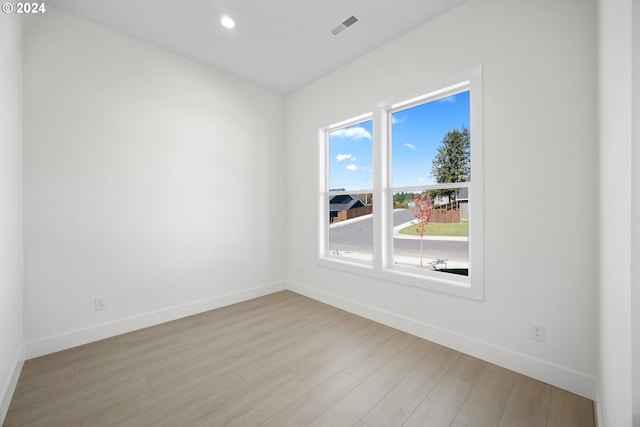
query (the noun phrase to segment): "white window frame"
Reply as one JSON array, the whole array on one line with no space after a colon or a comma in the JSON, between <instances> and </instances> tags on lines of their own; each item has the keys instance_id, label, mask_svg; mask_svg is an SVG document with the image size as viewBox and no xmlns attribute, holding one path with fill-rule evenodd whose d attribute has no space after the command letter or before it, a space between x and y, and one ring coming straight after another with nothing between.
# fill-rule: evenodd
<instances>
[{"instance_id":1,"label":"white window frame","mask_svg":"<svg viewBox=\"0 0 640 427\"><path fill-rule=\"evenodd\" d=\"M483 214L482 191L483 186L482 109L482 66L477 66L434 81L425 86L361 109L354 114L344 116L320 128L318 132L318 247L317 264L323 266L384 280L478 300L483 299ZM470 90L470 109L471 163L472 177L470 182L404 187L392 187L390 119L392 113L460 93ZM469 277L424 270L418 270L396 266L393 261L393 193L399 191L417 191L434 189L467 187L469 192ZM347 194L372 193L374 202L373 211L373 258L371 262L363 262L329 253L329 196L338 193L329 191L329 132L364 121L372 119L372 145L373 189L366 189L341 192Z\"/></svg>"},{"instance_id":2,"label":"white window frame","mask_svg":"<svg viewBox=\"0 0 640 427\"><path fill-rule=\"evenodd\" d=\"M321 139L319 156L324 159L325 168L320 167L321 175L320 180L323 184L323 188L320 192L320 197L319 206L324 206L324 208L319 210L319 223L326 225L319 228L321 235L319 241L323 243L323 250L318 252L319 258L321 253L326 253L326 257L341 263L342 259L329 252L329 201L332 196L345 195L373 194L373 188L366 188L350 190L331 190L329 187L329 166L330 162L329 153L329 133L352 126L373 120L373 113L366 113L331 125L319 131L319 138ZM365 268L371 264L369 261L350 258L348 260L348 264L359 264ZM372 155L372 167L376 169L375 146ZM376 178L374 172L372 178L374 188ZM374 240L372 251L374 251L375 244ZM375 225L373 232L375 240Z\"/></svg>"}]
</instances>

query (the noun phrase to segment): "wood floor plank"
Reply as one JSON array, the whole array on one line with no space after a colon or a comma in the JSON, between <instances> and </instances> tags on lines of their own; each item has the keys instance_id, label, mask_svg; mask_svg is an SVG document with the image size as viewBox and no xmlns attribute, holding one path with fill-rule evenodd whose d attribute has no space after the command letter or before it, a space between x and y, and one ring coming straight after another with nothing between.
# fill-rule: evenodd
<instances>
[{"instance_id":1,"label":"wood floor plank","mask_svg":"<svg viewBox=\"0 0 640 427\"><path fill-rule=\"evenodd\" d=\"M166 370L158 370L148 374L149 382L153 388L164 388L171 387L182 381L184 376L192 376L202 372L214 372L233 371L244 364L251 363L261 359L264 355L286 347L295 342L292 338L275 334L271 336L267 336L260 339L247 342L237 346L226 347L218 351L213 352L205 348L196 358L191 355L185 356L185 360L178 368Z\"/></svg>"},{"instance_id":2,"label":"wood floor plank","mask_svg":"<svg viewBox=\"0 0 640 427\"><path fill-rule=\"evenodd\" d=\"M228 329L248 331L255 335L259 335L277 327L284 329L289 333L304 325L309 323L309 320L314 318L316 312L320 312L324 311L324 307L319 306L311 300L305 298L292 301L282 301L279 307L274 309L269 305L259 308L257 314L247 313L240 319L233 317L223 319L216 322L216 327L203 331L201 335L205 340L209 340L219 335L221 329L224 334Z\"/></svg>"},{"instance_id":3,"label":"wood floor plank","mask_svg":"<svg viewBox=\"0 0 640 427\"><path fill-rule=\"evenodd\" d=\"M475 384L489 364L486 362L465 354L460 354L460 356L453 364L447 372L448 374L467 382L472 385Z\"/></svg>"},{"instance_id":4,"label":"wood floor plank","mask_svg":"<svg viewBox=\"0 0 640 427\"><path fill-rule=\"evenodd\" d=\"M214 341L223 342L230 337L234 338L236 342L243 341L251 341L253 337L258 337L265 334L284 333L288 330L287 326L292 324L295 310L304 314L306 301L296 307L294 304L290 304L294 309L288 310L281 305L285 302L281 300L279 308L274 308L270 313L269 306L261 307L262 312L254 314L256 316L246 315L239 319L235 317L222 317L209 322L214 327L204 328L195 328L186 333L181 331L177 337L173 334L153 336L151 340L148 333L143 342L138 340L135 346L129 346L139 354L150 352L169 352L173 349L187 346L191 348L198 345ZM290 326L291 330L297 326Z\"/></svg>"},{"instance_id":5,"label":"wood floor plank","mask_svg":"<svg viewBox=\"0 0 640 427\"><path fill-rule=\"evenodd\" d=\"M551 394L547 422L547 427L591 427L595 425L593 402L587 399L569 392L553 387Z\"/></svg>"},{"instance_id":6,"label":"wood floor plank","mask_svg":"<svg viewBox=\"0 0 640 427\"><path fill-rule=\"evenodd\" d=\"M329 379L293 402L269 418L259 426L270 427L293 426L303 426L309 423L360 383L357 379L346 373L340 372Z\"/></svg>"},{"instance_id":7,"label":"wood floor plank","mask_svg":"<svg viewBox=\"0 0 640 427\"><path fill-rule=\"evenodd\" d=\"M23 395L38 389L44 388L53 383L71 379L75 374L75 368L73 363L51 367L51 369L43 371L36 375L31 375L25 376L21 375L14 394L14 397Z\"/></svg>"},{"instance_id":8,"label":"wood floor plank","mask_svg":"<svg viewBox=\"0 0 640 427\"><path fill-rule=\"evenodd\" d=\"M199 399L195 402L190 401L188 408L180 407L172 414L156 424L160 426L165 425L169 426L182 425L186 426L225 425L224 420L232 420L234 416L238 416L246 408L255 407L258 403L270 398L279 392L279 388L299 375L287 368L282 368L263 380L255 383L250 383L238 389L233 389L222 393L211 399Z\"/></svg>"},{"instance_id":9,"label":"wood floor plank","mask_svg":"<svg viewBox=\"0 0 640 427\"><path fill-rule=\"evenodd\" d=\"M211 348L207 346L182 357L183 364L172 369L157 370L148 374L152 387L170 387L174 384L182 382L184 376L197 375L200 371L213 372L219 372L227 370L233 370L252 381L268 374L289 361L291 357L302 351L306 351L304 344L288 335L286 327L281 330L274 328L271 332L258 338L240 333L234 329L229 331L227 336L219 337L210 344ZM349 321L345 321L343 325L331 329L334 331L348 330ZM326 337L320 337L314 346L322 346ZM357 327L364 327L363 323L358 320Z\"/></svg>"},{"instance_id":10,"label":"wood floor plank","mask_svg":"<svg viewBox=\"0 0 640 427\"><path fill-rule=\"evenodd\" d=\"M87 415L82 418L83 426L99 427L118 426L131 419L136 417L140 420L145 420L151 418L140 414L154 414L162 407L180 399L188 399L192 396L212 396L231 389L237 389L247 384L240 376L232 372L226 372L221 374L212 374L202 373L194 378L187 378L182 382L163 390L151 390L127 400Z\"/></svg>"},{"instance_id":11,"label":"wood floor plank","mask_svg":"<svg viewBox=\"0 0 640 427\"><path fill-rule=\"evenodd\" d=\"M445 373L449 367L459 356L459 352L439 346L417 366L396 386L361 419L372 427L383 427L393 425L401 425L407 420L422 401Z\"/></svg>"},{"instance_id":12,"label":"wood floor plank","mask_svg":"<svg viewBox=\"0 0 640 427\"><path fill-rule=\"evenodd\" d=\"M282 334L279 328L275 328L257 338L253 333L229 328L228 332L218 335L214 340L204 340L197 338L192 342L149 354L136 350L135 355L130 355L123 361L113 363L109 366L100 365L96 371L91 372L92 376L105 375L117 375L128 372L141 373L149 377L150 381L154 387L160 382L159 378L180 381L182 377L202 369L219 371L260 357L267 352L276 349L286 343L290 343L294 340ZM89 369L80 369L82 375L89 375Z\"/></svg>"},{"instance_id":13,"label":"wood floor plank","mask_svg":"<svg viewBox=\"0 0 640 427\"><path fill-rule=\"evenodd\" d=\"M199 346L202 340L199 337L195 336L188 339L178 339L173 342L154 349L140 349L142 348L130 349L114 354L110 357L95 357L88 359L79 361L75 363L75 375L78 377L99 377L113 375L123 372L130 371L135 371L152 363L165 361L175 355L179 355L183 353L188 353Z\"/></svg>"},{"instance_id":14,"label":"wood floor plank","mask_svg":"<svg viewBox=\"0 0 640 427\"><path fill-rule=\"evenodd\" d=\"M234 413L225 418L216 420L216 424L229 425L256 425L268 418L278 411L297 399L301 395L305 394L337 373L350 363L361 354L378 345L397 332L391 328L383 327L371 324L376 327L369 331L365 328L359 329L344 337L353 337L353 340L346 340L342 342L347 348L333 347L329 358L324 358L324 350L316 354L322 354L318 368L300 375L280 387L277 394L269 397L258 403L251 402L249 407L241 407Z\"/></svg>"},{"instance_id":15,"label":"wood floor plank","mask_svg":"<svg viewBox=\"0 0 640 427\"><path fill-rule=\"evenodd\" d=\"M137 379L141 379L143 376L136 376L121 375L101 378L100 381L89 381L75 376L68 379L63 379L52 383L50 387L43 387L14 397L12 401L12 406L17 409L36 407L41 408L49 405L62 404L66 402L72 401L80 396L86 396L92 393L118 386Z\"/></svg>"},{"instance_id":16,"label":"wood floor plank","mask_svg":"<svg viewBox=\"0 0 640 427\"><path fill-rule=\"evenodd\" d=\"M379 345L371 349L345 369L345 372L361 380L365 379L381 366L405 348L412 342L419 339L403 332L398 331Z\"/></svg>"},{"instance_id":17,"label":"wood floor plank","mask_svg":"<svg viewBox=\"0 0 640 427\"><path fill-rule=\"evenodd\" d=\"M499 427L509 427L513 426L532 427L544 427L546 424L549 401L551 393L551 386L524 376L517 374L517 378L513 387L503 414L500 421Z\"/></svg>"},{"instance_id":18,"label":"wood floor plank","mask_svg":"<svg viewBox=\"0 0 640 427\"><path fill-rule=\"evenodd\" d=\"M436 346L432 343L419 339L403 350L335 404L308 425L313 426L353 426L381 399L427 356L434 351Z\"/></svg>"},{"instance_id":19,"label":"wood floor plank","mask_svg":"<svg viewBox=\"0 0 640 427\"><path fill-rule=\"evenodd\" d=\"M353 361L361 356L372 348L376 347L394 333L393 329L385 327L379 329L376 324L375 328L366 327L358 330L341 340L336 341L333 345L326 345L314 353L314 357L310 359L306 356L302 368L295 362L289 366L298 372L310 369L306 371L307 375L319 373L330 376L350 365Z\"/></svg>"},{"instance_id":20,"label":"wood floor plank","mask_svg":"<svg viewBox=\"0 0 640 427\"><path fill-rule=\"evenodd\" d=\"M44 372L51 370L52 368L70 364L92 357L104 355L115 354L128 348L126 342L119 336L83 345L62 351L32 359L26 361L21 376L28 377L34 375L39 375Z\"/></svg>"},{"instance_id":21,"label":"wood floor plank","mask_svg":"<svg viewBox=\"0 0 640 427\"><path fill-rule=\"evenodd\" d=\"M282 383L278 388L276 392L259 400L249 400L238 406L235 411L229 413L224 417L217 415L214 420L214 425L237 426L255 426L260 424L273 416L296 401L302 395L307 395L315 389L331 379L327 376L327 371L318 371L310 375L297 375ZM351 377L351 381L359 382Z\"/></svg>"},{"instance_id":22,"label":"wood floor plank","mask_svg":"<svg viewBox=\"0 0 640 427\"><path fill-rule=\"evenodd\" d=\"M220 396L230 396L235 392L245 389L247 385L243 381L239 381L231 386L227 383L223 384L211 383L207 383L200 387L191 389L168 400L164 400L161 404L154 406L145 411L134 414L134 416L119 422L118 425L122 427L136 427L144 425L154 426L171 425L184 425L189 418L201 416L215 399ZM163 396L159 393L157 396Z\"/></svg>"},{"instance_id":23,"label":"wood floor plank","mask_svg":"<svg viewBox=\"0 0 640 427\"><path fill-rule=\"evenodd\" d=\"M87 358L100 354L118 351L127 347L126 343L122 335L120 335L81 345L62 351L60 351L31 359L27 361L30 370L35 368L41 366L46 370L54 366Z\"/></svg>"},{"instance_id":24,"label":"wood floor plank","mask_svg":"<svg viewBox=\"0 0 640 427\"><path fill-rule=\"evenodd\" d=\"M363 328L357 329L332 342L328 342L321 348L314 348L307 352L307 354L295 360L288 365L291 369L300 374L309 374L320 368L325 368L331 364L336 358L340 359L337 363L342 364L344 361L342 356L353 350L362 349L363 342L377 336L380 341L389 336L391 329L381 325L365 323ZM357 355L349 361L349 363L359 356ZM346 366L339 366L342 369Z\"/></svg>"},{"instance_id":25,"label":"wood floor plank","mask_svg":"<svg viewBox=\"0 0 640 427\"><path fill-rule=\"evenodd\" d=\"M499 422L507 402L510 393L516 378L516 373L494 365L490 364L483 371L480 377L454 420L454 421L466 426L483 427L496 426Z\"/></svg>"},{"instance_id":26,"label":"wood floor plank","mask_svg":"<svg viewBox=\"0 0 640 427\"><path fill-rule=\"evenodd\" d=\"M472 389L472 384L459 378L447 373L441 379L406 421L402 426L413 427L449 427Z\"/></svg>"},{"instance_id":27,"label":"wood floor plank","mask_svg":"<svg viewBox=\"0 0 640 427\"><path fill-rule=\"evenodd\" d=\"M9 413L6 420L6 425L35 426L49 426L66 424L70 422L77 423L81 421L82 416L120 402L124 401L150 390L149 385L145 379L138 379L129 381L123 381L113 384L96 384L71 390L67 394L52 395L45 400L30 402L22 407L22 411Z\"/></svg>"},{"instance_id":28,"label":"wood floor plank","mask_svg":"<svg viewBox=\"0 0 640 427\"><path fill-rule=\"evenodd\" d=\"M322 321L317 324L297 329L295 334L286 334L295 337L295 341L291 342L287 347L256 360L237 369L237 372L248 381L253 381L268 372L283 364L289 365L311 354L314 354L326 347L327 342L334 342L343 338L368 325L367 323L357 319L347 317L328 322ZM307 336L300 335L301 331L308 330Z\"/></svg>"},{"instance_id":29,"label":"wood floor plank","mask_svg":"<svg viewBox=\"0 0 640 427\"><path fill-rule=\"evenodd\" d=\"M193 349L186 346L176 355L160 352L152 354L139 354L134 357L122 359L114 356L112 360L104 359L104 365L93 366L96 370L82 369L79 374L72 377L53 381L41 387L19 395L14 406L18 408L23 404L44 399L48 396L54 396L46 400L55 400L62 396L66 396L75 392L81 392L97 387L107 387L111 384L116 384L134 379L140 379L157 372L169 372L180 374L179 366L183 363L180 357L192 353ZM206 351L200 354L207 355Z\"/></svg>"},{"instance_id":30,"label":"wood floor plank","mask_svg":"<svg viewBox=\"0 0 640 427\"><path fill-rule=\"evenodd\" d=\"M303 314L303 318L306 319L312 320L312 323L306 324L299 324L296 322L292 322L298 327L291 330L288 334L297 339L308 339L316 335L317 333L326 331L326 326L330 324L336 326L349 319L353 319L357 318L351 314L327 305L323 305L321 306L316 306L313 310L309 310Z\"/></svg>"},{"instance_id":31,"label":"wood floor plank","mask_svg":"<svg viewBox=\"0 0 640 427\"><path fill-rule=\"evenodd\" d=\"M245 329L254 333L259 333L259 327L267 325L275 318L291 316L296 310L300 311L313 304L311 300L287 297L285 293L278 293L279 299L272 296L261 297L250 301L252 304L237 304L169 322L123 335L124 339L130 348L135 348L139 346L145 346L144 351L151 351L175 340L194 335L200 336L206 339L212 339L221 333L226 333L228 328L239 330Z\"/></svg>"}]
</instances>

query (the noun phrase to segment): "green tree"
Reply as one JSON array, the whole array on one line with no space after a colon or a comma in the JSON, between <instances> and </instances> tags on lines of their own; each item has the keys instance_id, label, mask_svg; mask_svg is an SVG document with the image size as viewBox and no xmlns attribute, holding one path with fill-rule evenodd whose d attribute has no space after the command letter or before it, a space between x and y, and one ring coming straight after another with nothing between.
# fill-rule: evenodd
<instances>
[{"instance_id":1,"label":"green tree","mask_svg":"<svg viewBox=\"0 0 640 427\"><path fill-rule=\"evenodd\" d=\"M411 193L399 192L394 194L393 198L394 208L398 209L399 208L408 208L409 204L409 203L413 201L414 193Z\"/></svg>"},{"instance_id":2,"label":"green tree","mask_svg":"<svg viewBox=\"0 0 640 427\"><path fill-rule=\"evenodd\" d=\"M436 179L436 183L455 183L467 181L470 173L470 134L469 129L463 125L461 130L455 129L446 133L441 142L436 155L432 161L431 176ZM450 200L457 194L457 190L448 190L435 190L431 192L431 197L434 198L438 195L444 195L449 196Z\"/></svg>"}]
</instances>

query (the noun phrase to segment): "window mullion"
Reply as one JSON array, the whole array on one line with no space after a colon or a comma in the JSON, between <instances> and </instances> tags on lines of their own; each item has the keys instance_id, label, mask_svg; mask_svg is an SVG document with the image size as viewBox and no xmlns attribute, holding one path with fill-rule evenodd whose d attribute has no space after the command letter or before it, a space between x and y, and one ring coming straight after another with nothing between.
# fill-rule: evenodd
<instances>
[{"instance_id":1,"label":"window mullion","mask_svg":"<svg viewBox=\"0 0 640 427\"><path fill-rule=\"evenodd\" d=\"M318 228L318 233L317 235L318 243L317 247L319 256L325 257L328 253L329 230L327 226L329 220L328 211L328 195L329 193L328 182L329 154L328 135L324 130L319 132L319 138L321 142L318 146L318 156L322 161L318 169L319 192L317 201L318 203L318 222L323 225Z\"/></svg>"},{"instance_id":2,"label":"window mullion","mask_svg":"<svg viewBox=\"0 0 640 427\"><path fill-rule=\"evenodd\" d=\"M389 216L387 203L388 173L387 151L388 120L386 111L383 109L376 109L373 114L373 163L374 167L373 180L374 207L373 224L373 267L377 270L381 270L386 262L386 247L387 237L386 226Z\"/></svg>"}]
</instances>

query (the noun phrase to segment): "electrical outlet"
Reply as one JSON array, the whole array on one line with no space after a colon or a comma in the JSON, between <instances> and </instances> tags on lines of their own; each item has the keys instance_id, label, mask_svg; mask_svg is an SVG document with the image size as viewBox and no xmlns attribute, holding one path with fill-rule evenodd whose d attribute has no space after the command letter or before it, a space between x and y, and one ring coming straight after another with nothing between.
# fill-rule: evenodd
<instances>
[{"instance_id":1,"label":"electrical outlet","mask_svg":"<svg viewBox=\"0 0 640 427\"><path fill-rule=\"evenodd\" d=\"M544 324L536 323L531 322L533 323L530 323L530 338L534 340L543 341L545 341L545 328Z\"/></svg>"},{"instance_id":2,"label":"electrical outlet","mask_svg":"<svg viewBox=\"0 0 640 427\"><path fill-rule=\"evenodd\" d=\"M107 302L106 297L95 297L94 301L95 311L99 311L104 310L107 308Z\"/></svg>"}]
</instances>

